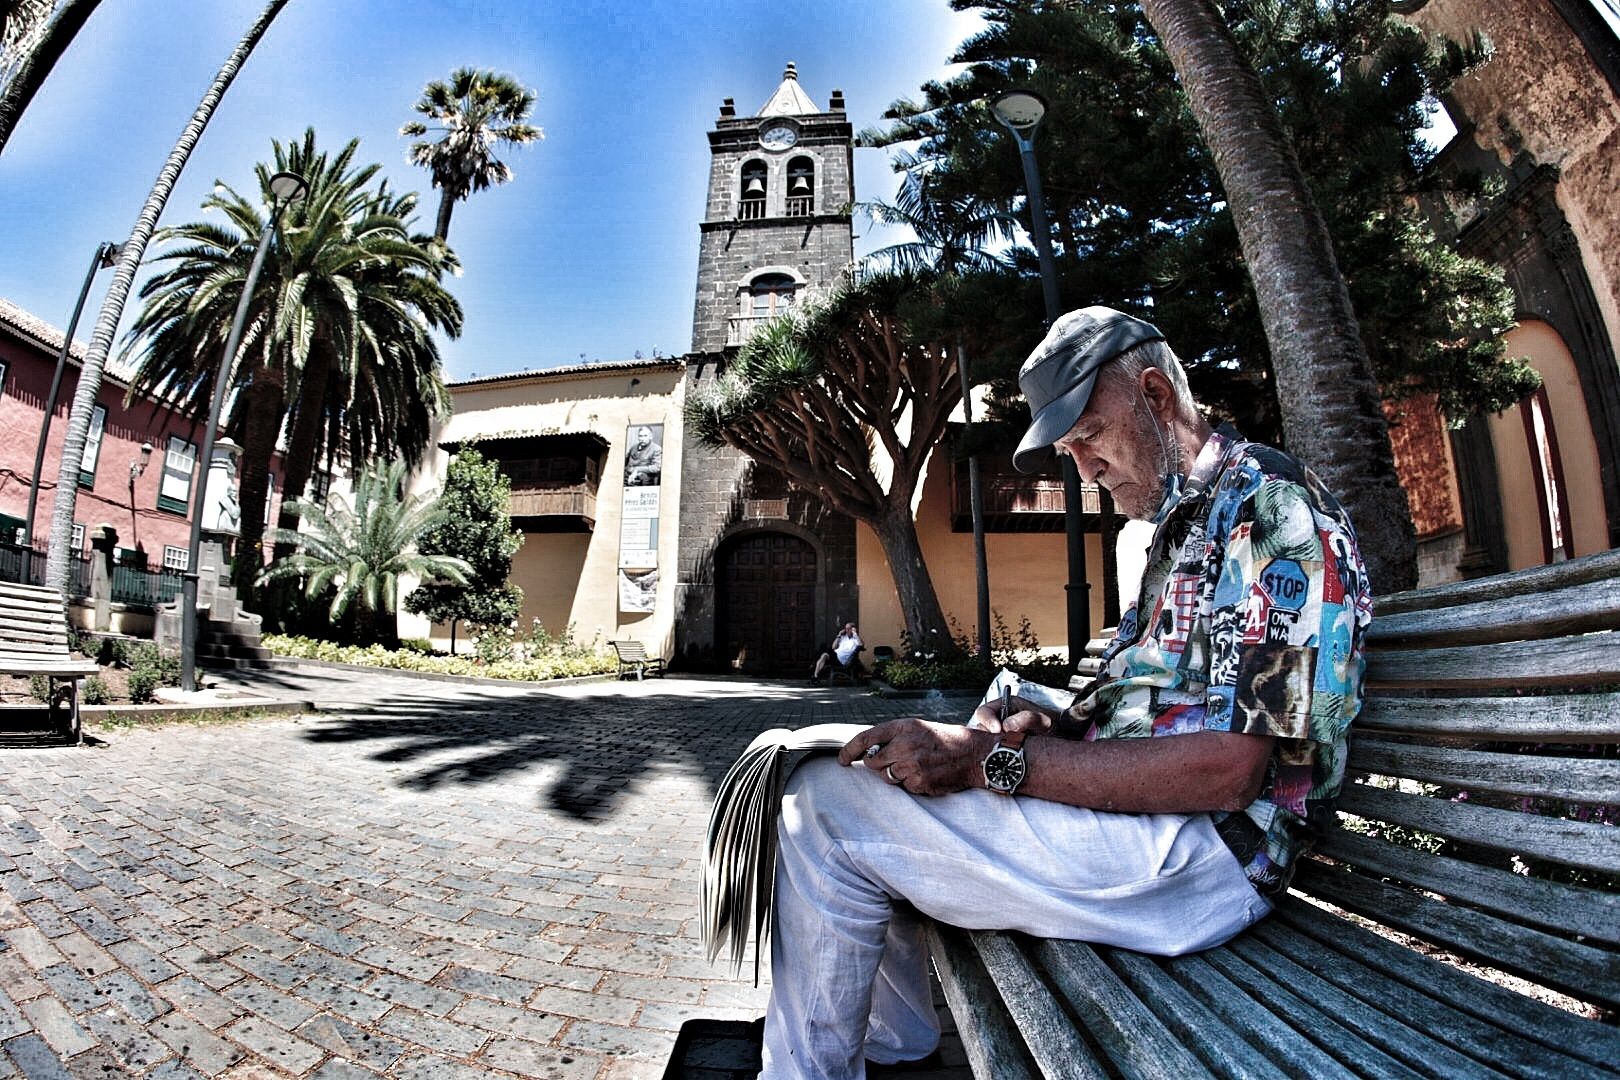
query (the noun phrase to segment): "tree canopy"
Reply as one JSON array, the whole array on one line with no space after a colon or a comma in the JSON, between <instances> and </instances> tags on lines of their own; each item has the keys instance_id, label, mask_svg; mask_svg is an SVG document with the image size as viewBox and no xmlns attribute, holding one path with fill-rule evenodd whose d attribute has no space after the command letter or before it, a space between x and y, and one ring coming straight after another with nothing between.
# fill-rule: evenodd
<instances>
[{"instance_id":1,"label":"tree canopy","mask_svg":"<svg viewBox=\"0 0 1620 1080\"><path fill-rule=\"evenodd\" d=\"M406 137L421 138L436 130L440 137L411 144L409 161L428 169L441 196L435 235L441 240L447 239L454 203L491 186L511 181L512 169L494 155L497 147L520 147L543 138L543 130L527 123L537 96L509 75L466 67L455 70L448 81L430 81L414 109L433 123L410 121L399 130Z\"/></svg>"},{"instance_id":2,"label":"tree canopy","mask_svg":"<svg viewBox=\"0 0 1620 1080\"><path fill-rule=\"evenodd\" d=\"M915 144L896 164L906 172L925 169L940 200L978 198L1023 217L1020 160L985 103L1012 86L1034 88L1050 102L1037 142L1065 306L1104 303L1152 317L1184 357L1199 398L1240 421L1252 436L1276 438L1279 430L1266 341L1223 190L1169 59L1137 5L1087 0L951 0L956 9L980 9L988 24L952 58L970 65L956 77L924 85L919 99L893 104L886 127L861 133L865 145ZM1423 133L1435 97L1485 52L1486 44L1433 41L1391 15L1381 0L1325 0L1311 4L1232 0L1221 5L1237 42L1273 101L1331 234L1376 375L1386 398L1431 391L1452 419L1508 406L1537 383L1527 364L1505 357L1501 336L1513 323L1512 300L1500 270L1445 248L1417 208L1415 197L1435 186ZM1027 278L1035 275L1033 252L1015 247L1006 256ZM1037 322L1030 324L1027 346L1039 336Z\"/></svg>"},{"instance_id":3,"label":"tree canopy","mask_svg":"<svg viewBox=\"0 0 1620 1080\"><path fill-rule=\"evenodd\" d=\"M224 217L162 229L157 238L172 245L153 261L166 266L140 290L145 304L129 332L128 352L137 360L130 394L145 392L205 416L229 327L273 198L268 185L275 171L302 175L311 186L305 200L286 208L255 290L239 354L229 377L236 392L224 425L244 446L242 477L243 532L237 580L251 583L263 561L259 552L270 465L279 437L287 431L283 500L299 499L321 455L359 462L381 453L415 461L427 445L433 422L448 408L434 332L456 337L462 324L462 310L441 279L458 265L446 245L410 230L417 197L392 193L385 180L371 186L380 166L354 164L359 140L352 140L333 156L319 150L312 129L298 143L273 143L273 162L256 166L257 191L248 196L222 184L202 207Z\"/></svg>"},{"instance_id":4,"label":"tree canopy","mask_svg":"<svg viewBox=\"0 0 1620 1080\"><path fill-rule=\"evenodd\" d=\"M418 548L425 555L449 555L459 557L470 566L466 582L438 581L426 582L406 596L405 609L439 623L450 623L453 647L456 622L465 621L477 625L505 625L518 618L524 592L508 580L514 556L523 543L523 534L512 527L509 511L510 483L495 460L486 460L476 448L466 447L452 455L438 504L444 519L424 534Z\"/></svg>"}]
</instances>

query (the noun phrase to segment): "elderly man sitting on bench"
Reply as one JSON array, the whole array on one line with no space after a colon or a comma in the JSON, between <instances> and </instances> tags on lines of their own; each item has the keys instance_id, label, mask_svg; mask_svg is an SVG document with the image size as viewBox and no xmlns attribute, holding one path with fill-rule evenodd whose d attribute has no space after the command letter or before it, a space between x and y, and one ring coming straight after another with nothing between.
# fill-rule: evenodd
<instances>
[{"instance_id":1,"label":"elderly man sitting on bench","mask_svg":"<svg viewBox=\"0 0 1620 1080\"><path fill-rule=\"evenodd\" d=\"M1192 401L1180 363L1154 326L1106 308L1088 308L1060 318L1018 376L1033 417L1014 462L1028 472L1050 446L1073 457L1083 478L1106 487L1127 515L1156 523L1140 592L1104 654L1105 674L1061 714L1015 698L1010 717L983 706L970 727L903 718L865 730L839 753L800 765L788 785L779 825L772 996L765 1027L764 1077L846 1080L863 1076L868 1064L900 1067L932 1055L939 1037L920 927L900 900L942 923L1104 943L1167 956L1216 946L1264 916L1286 886L1297 857L1328 822L1343 778L1347 728L1361 706L1362 640L1372 609L1366 575L1347 514L1306 468L1276 449L1245 441L1230 427L1213 430Z\"/></svg>"}]
</instances>

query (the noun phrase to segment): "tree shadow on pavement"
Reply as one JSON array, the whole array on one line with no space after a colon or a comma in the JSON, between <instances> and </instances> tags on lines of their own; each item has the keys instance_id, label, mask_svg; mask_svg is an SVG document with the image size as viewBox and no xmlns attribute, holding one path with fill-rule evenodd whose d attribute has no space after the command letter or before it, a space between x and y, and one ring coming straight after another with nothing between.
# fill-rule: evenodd
<instances>
[{"instance_id":1,"label":"tree shadow on pavement","mask_svg":"<svg viewBox=\"0 0 1620 1080\"><path fill-rule=\"evenodd\" d=\"M891 702L855 694L778 689L752 681L733 686L719 680L696 695L692 683L671 682L677 689L567 696L547 692L486 694L474 689L452 699L396 698L310 726L303 738L317 746L374 741L373 762L417 766L396 784L409 790L426 791L488 782L542 767L551 778L542 798L545 806L581 821L608 818L639 783L661 769L672 767L705 780L709 797L747 743L762 730L837 721L874 723L891 716L918 714L917 702Z\"/></svg>"}]
</instances>

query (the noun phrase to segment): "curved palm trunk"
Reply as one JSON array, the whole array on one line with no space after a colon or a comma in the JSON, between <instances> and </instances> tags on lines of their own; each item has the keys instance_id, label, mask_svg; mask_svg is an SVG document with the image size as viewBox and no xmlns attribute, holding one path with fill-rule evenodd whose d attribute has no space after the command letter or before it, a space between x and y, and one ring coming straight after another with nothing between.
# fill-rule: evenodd
<instances>
[{"instance_id":1,"label":"curved palm trunk","mask_svg":"<svg viewBox=\"0 0 1620 1080\"><path fill-rule=\"evenodd\" d=\"M49 26L0 94L0 152L4 149L16 124L43 83L98 5L101 0L68 0L52 18Z\"/></svg>"},{"instance_id":2,"label":"curved palm trunk","mask_svg":"<svg viewBox=\"0 0 1620 1080\"><path fill-rule=\"evenodd\" d=\"M945 619L923 555L908 499L896 499L882 516L870 522L888 561L912 648L924 651L937 651L949 643Z\"/></svg>"},{"instance_id":3,"label":"curved palm trunk","mask_svg":"<svg viewBox=\"0 0 1620 1080\"><path fill-rule=\"evenodd\" d=\"M233 564L232 578L242 596L249 596L263 567L263 542L270 467L285 412L285 374L279 367L268 363L254 373L253 380L244 390L246 411L243 426L243 448L239 493L241 512L239 544Z\"/></svg>"},{"instance_id":4,"label":"curved palm trunk","mask_svg":"<svg viewBox=\"0 0 1620 1080\"><path fill-rule=\"evenodd\" d=\"M1413 586L1416 580L1415 536L1406 494L1399 484L1379 393L1325 223L1312 198L1276 112L1212 0L1143 0L1143 9L1170 56L1225 187L1255 290L1270 350L1288 448L1322 477L1352 515L1374 589L1380 594Z\"/></svg>"},{"instance_id":5,"label":"curved palm trunk","mask_svg":"<svg viewBox=\"0 0 1620 1080\"><path fill-rule=\"evenodd\" d=\"M77 475L87 436L91 413L101 386L103 370L137 269L173 186L224 94L248 56L288 0L270 0L225 62L163 165L128 240L122 246L118 262L98 317L86 357L82 365L61 453L47 559L47 583L65 591L68 585L69 551L78 488ZM200 463L196 483L205 481L207 463Z\"/></svg>"}]
</instances>

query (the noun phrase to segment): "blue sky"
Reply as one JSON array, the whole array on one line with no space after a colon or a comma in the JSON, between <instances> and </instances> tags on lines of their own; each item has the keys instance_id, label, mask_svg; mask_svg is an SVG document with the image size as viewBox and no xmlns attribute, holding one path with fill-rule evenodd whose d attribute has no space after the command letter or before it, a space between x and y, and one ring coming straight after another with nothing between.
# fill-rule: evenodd
<instances>
[{"instance_id":1,"label":"blue sky","mask_svg":"<svg viewBox=\"0 0 1620 1080\"><path fill-rule=\"evenodd\" d=\"M254 162L269 158L271 138L290 140L312 125L326 148L360 137L360 160L380 162L395 188L423 192L418 224L429 231L437 202L425 172L408 164L399 130L426 83L466 64L510 73L539 93L533 121L545 130L545 141L508 156L515 180L458 205L449 236L466 270L451 286L467 312L466 332L442 350L451 379L653 353L680 354L689 347L697 245L708 167L707 133L726 96L751 115L778 85L786 61L796 62L803 87L819 105L839 87L857 129L876 123L887 104L948 71L947 58L978 24L976 15L952 13L946 0L822 0L808 5L723 0L290 0L228 92L169 201L162 225L197 220L202 199L218 179L247 190ZM261 8L261 0L122 0L101 5L15 130L0 161L0 295L62 327L97 243L125 239L163 161L224 57ZM890 198L896 185L884 150L857 150L857 198ZM857 254L893 241L858 219ZM78 335L87 338L108 274L99 278Z\"/></svg>"}]
</instances>

